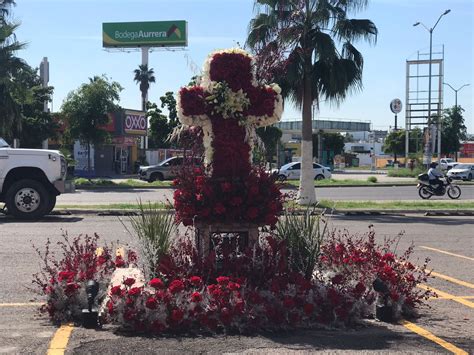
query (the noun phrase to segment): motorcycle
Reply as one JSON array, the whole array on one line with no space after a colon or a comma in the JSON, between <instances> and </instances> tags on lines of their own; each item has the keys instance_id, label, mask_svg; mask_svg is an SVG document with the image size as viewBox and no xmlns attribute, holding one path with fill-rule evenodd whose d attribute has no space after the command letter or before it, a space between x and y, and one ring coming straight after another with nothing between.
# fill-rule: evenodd
<instances>
[{"instance_id":1,"label":"motorcycle","mask_svg":"<svg viewBox=\"0 0 474 355\"><path fill-rule=\"evenodd\" d=\"M419 182L417 186L418 191L419 195L422 199L430 199L433 195L438 196L443 196L447 193L448 196L452 199L458 199L461 195L461 191L460 187L451 183L453 181L448 176L443 183L442 187L437 185L435 187L429 183L428 174L420 174L418 177Z\"/></svg>"}]
</instances>

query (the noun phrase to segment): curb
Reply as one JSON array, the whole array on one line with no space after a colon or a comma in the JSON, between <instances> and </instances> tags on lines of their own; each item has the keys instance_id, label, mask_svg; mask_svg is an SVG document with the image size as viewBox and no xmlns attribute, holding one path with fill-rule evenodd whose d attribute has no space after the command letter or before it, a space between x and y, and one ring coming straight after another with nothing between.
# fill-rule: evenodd
<instances>
[{"instance_id":1,"label":"curb","mask_svg":"<svg viewBox=\"0 0 474 355\"><path fill-rule=\"evenodd\" d=\"M358 209L350 210L340 210L318 209L316 210L328 215L362 216L376 216L393 215L416 214L422 214L426 216L474 216L474 211L470 210L415 210L403 209L371 210L373 209L363 210ZM140 214L136 210L112 209L97 210L91 209L59 209L53 211L50 216L88 215L107 216L136 216ZM161 209L160 213L174 213L174 210Z\"/></svg>"}]
</instances>

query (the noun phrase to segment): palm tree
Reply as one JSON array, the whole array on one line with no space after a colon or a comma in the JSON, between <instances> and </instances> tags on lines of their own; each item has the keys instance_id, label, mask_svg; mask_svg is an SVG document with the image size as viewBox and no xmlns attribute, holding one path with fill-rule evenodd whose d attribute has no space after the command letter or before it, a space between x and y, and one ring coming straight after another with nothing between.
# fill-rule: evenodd
<instances>
[{"instance_id":1,"label":"palm tree","mask_svg":"<svg viewBox=\"0 0 474 355\"><path fill-rule=\"evenodd\" d=\"M376 42L377 28L370 20L348 19L347 14L351 11L355 12L366 7L368 0L255 0L255 6L257 12L256 17L250 21L247 45L255 51L267 57L273 54L276 58L280 58L281 70L275 70L272 79L281 85L283 96L302 109L302 170L298 200L300 204L312 204L316 202L312 164L312 105L318 106L320 98L339 105L349 93L362 88L363 57L352 43L360 39Z\"/></svg>"},{"instance_id":2,"label":"palm tree","mask_svg":"<svg viewBox=\"0 0 474 355\"><path fill-rule=\"evenodd\" d=\"M148 69L148 64L139 65L139 68L134 70L134 81L138 82L141 93L142 99L142 110L145 111L146 109L146 105L148 93L148 88L149 90L150 83L155 83L154 71L152 68Z\"/></svg>"},{"instance_id":3,"label":"palm tree","mask_svg":"<svg viewBox=\"0 0 474 355\"><path fill-rule=\"evenodd\" d=\"M0 24L0 63L3 63L0 66L0 135L5 137L12 138L14 134L19 134L21 127L21 112L19 103L15 99L13 93L21 89L21 83L15 80L15 75L28 66L22 59L15 56L15 52L24 48L25 44L18 42L14 36L14 32L19 25L13 24L2 21Z\"/></svg>"}]
</instances>

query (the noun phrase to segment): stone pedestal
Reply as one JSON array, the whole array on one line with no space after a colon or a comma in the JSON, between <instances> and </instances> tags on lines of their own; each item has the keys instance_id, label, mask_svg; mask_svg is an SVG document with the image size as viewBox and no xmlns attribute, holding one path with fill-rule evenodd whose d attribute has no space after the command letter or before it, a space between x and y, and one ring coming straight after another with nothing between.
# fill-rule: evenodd
<instances>
[{"instance_id":1,"label":"stone pedestal","mask_svg":"<svg viewBox=\"0 0 474 355\"><path fill-rule=\"evenodd\" d=\"M259 236L258 225L241 223L215 223L211 225L197 222L195 225L195 239L196 247L200 256L207 256L211 250L214 250L215 245L221 243L235 243L235 246L242 250L248 247L253 247L258 240Z\"/></svg>"}]
</instances>

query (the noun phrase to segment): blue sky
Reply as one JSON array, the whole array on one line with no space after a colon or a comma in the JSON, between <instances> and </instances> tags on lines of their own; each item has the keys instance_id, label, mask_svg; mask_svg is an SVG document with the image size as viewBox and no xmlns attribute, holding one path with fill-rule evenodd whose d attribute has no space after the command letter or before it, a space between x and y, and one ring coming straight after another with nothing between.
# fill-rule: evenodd
<instances>
[{"instance_id":1,"label":"blue sky","mask_svg":"<svg viewBox=\"0 0 474 355\"><path fill-rule=\"evenodd\" d=\"M155 70L157 83L151 86L148 99L155 102L167 91L176 91L188 81L202 65L208 53L213 50L231 47L245 42L248 24L254 13L252 0L61 0L17 0L17 5L13 10L14 18L22 24L16 35L19 40L28 43L28 47L17 54L33 66L38 66L44 56L48 57L50 64L50 85L55 87L53 109L57 111L68 93L95 75L106 74L125 88L120 97L122 107L140 109L140 93L137 85L133 80L133 71L141 62L141 52L109 52L102 50L102 22L188 20L189 46L185 51L156 50L150 54L149 66ZM389 109L389 102L396 97L405 102L405 73L406 59L414 59L418 50L427 52L429 48L429 33L420 26L412 27L413 23L420 21L430 28L444 10L451 9L451 13L443 17L433 33L434 49L445 48L444 80L456 88L467 83L472 84L458 92L458 103L465 108L465 118L469 133L474 133L473 105L474 101L474 81L473 0L371 0L367 9L354 16L360 18L369 18L378 26L379 34L376 45L361 43L357 46L364 56L363 91L352 95L338 107L321 104L319 117L338 119L370 120L375 129L386 129L394 124L394 118ZM454 92L445 86L444 107L454 106ZM287 105L283 119L298 119L302 114ZM404 126L405 116L403 110L398 117L399 126Z\"/></svg>"}]
</instances>

